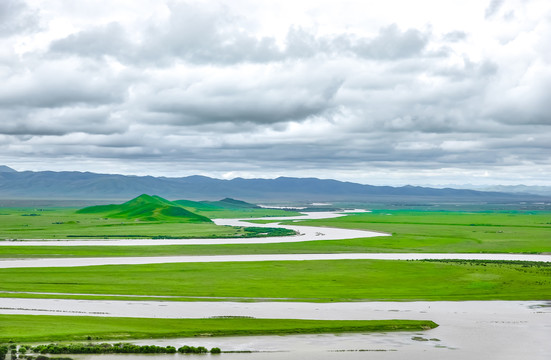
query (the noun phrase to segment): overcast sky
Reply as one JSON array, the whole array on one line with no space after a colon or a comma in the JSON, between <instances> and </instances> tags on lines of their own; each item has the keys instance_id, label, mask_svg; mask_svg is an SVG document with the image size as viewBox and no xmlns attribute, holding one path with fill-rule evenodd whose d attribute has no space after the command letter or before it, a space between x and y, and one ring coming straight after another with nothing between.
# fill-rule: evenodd
<instances>
[{"instance_id":1,"label":"overcast sky","mask_svg":"<svg viewBox=\"0 0 551 360\"><path fill-rule=\"evenodd\" d=\"M0 162L17 170L71 170L158 176L205 175L220 178L290 176L332 178L376 185L505 184L551 185L551 0L442 0L272 1L50 0L0 0Z\"/></svg>"}]
</instances>

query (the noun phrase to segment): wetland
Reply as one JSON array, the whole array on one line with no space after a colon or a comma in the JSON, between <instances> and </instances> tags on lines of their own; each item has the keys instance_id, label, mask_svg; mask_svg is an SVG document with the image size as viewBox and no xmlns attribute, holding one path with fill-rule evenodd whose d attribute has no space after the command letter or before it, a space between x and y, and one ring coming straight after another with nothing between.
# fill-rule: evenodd
<instances>
[{"instance_id":1,"label":"wetland","mask_svg":"<svg viewBox=\"0 0 551 360\"><path fill-rule=\"evenodd\" d=\"M30 340L58 341L75 339L144 338L133 343L179 346L186 345L223 348L221 356L225 359L301 359L307 357L338 359L375 358L386 359L422 356L427 359L498 355L506 360L521 357L544 360L551 352L544 340L551 326L549 308L551 283L549 223L550 211L445 211L377 210L303 214L250 207L239 202L240 209L185 202L176 205L158 197L141 197L117 207L102 207L78 213L73 209L2 209L0 236L10 240L16 230L18 241L0 241L0 315L4 342L25 332ZM103 232L84 240L70 235L82 230L81 224L94 228L94 221L104 222ZM125 355L70 355L76 359L122 359ZM179 222L174 215L188 214L175 207L183 205L199 214ZM107 239L98 239L108 227L114 229ZM125 234L138 235L147 228L146 239L135 235L122 240ZM291 236L270 236L286 228ZM244 233L249 226L255 228L252 237ZM66 232L51 231L67 224ZM181 321L176 327L162 321Z\"/></svg>"}]
</instances>

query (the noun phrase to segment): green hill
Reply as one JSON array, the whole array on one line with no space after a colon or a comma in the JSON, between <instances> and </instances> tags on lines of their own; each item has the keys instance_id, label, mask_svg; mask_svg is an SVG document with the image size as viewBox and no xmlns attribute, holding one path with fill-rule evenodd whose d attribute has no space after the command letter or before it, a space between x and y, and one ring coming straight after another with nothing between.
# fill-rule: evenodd
<instances>
[{"instance_id":1,"label":"green hill","mask_svg":"<svg viewBox=\"0 0 551 360\"><path fill-rule=\"evenodd\" d=\"M204 222L212 222L209 218L195 213L184 208L176 202L172 202L158 196L152 196L144 194L120 205L107 205L87 207L77 211L77 213L84 214L100 214L104 217L109 218L116 218L136 220L140 221L189 222L199 223Z\"/></svg>"}]
</instances>

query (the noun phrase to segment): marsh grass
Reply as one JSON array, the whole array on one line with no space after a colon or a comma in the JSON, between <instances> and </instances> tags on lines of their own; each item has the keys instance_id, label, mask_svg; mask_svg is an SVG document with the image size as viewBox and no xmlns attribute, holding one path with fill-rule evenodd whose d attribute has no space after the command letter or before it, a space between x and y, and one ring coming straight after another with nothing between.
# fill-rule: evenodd
<instances>
[{"instance_id":1,"label":"marsh grass","mask_svg":"<svg viewBox=\"0 0 551 360\"><path fill-rule=\"evenodd\" d=\"M322 333L364 332L415 331L427 330L437 326L434 322L422 320L307 320L281 319L227 318L193 319L122 318L33 315L0 315L0 343L9 341L23 342L113 340L207 336L254 335L276 335Z\"/></svg>"}]
</instances>

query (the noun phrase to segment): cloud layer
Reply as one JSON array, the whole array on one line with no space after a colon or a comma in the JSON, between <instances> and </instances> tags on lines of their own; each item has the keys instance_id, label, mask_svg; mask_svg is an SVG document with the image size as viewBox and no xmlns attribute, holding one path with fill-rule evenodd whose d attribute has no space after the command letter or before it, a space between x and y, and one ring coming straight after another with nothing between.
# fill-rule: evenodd
<instances>
[{"instance_id":1,"label":"cloud layer","mask_svg":"<svg viewBox=\"0 0 551 360\"><path fill-rule=\"evenodd\" d=\"M227 3L141 0L129 4L92 1L69 5L64 0L8 0L0 4L0 162L20 170L82 170L175 176L202 174L220 177L320 176L375 184L498 183L551 184L550 136L551 114L551 7L546 0L469 2L454 10L455 2L419 1L418 8L406 9L410 2L390 1L385 9L379 2L315 2L309 3L265 2L265 8L246 0Z\"/></svg>"}]
</instances>

